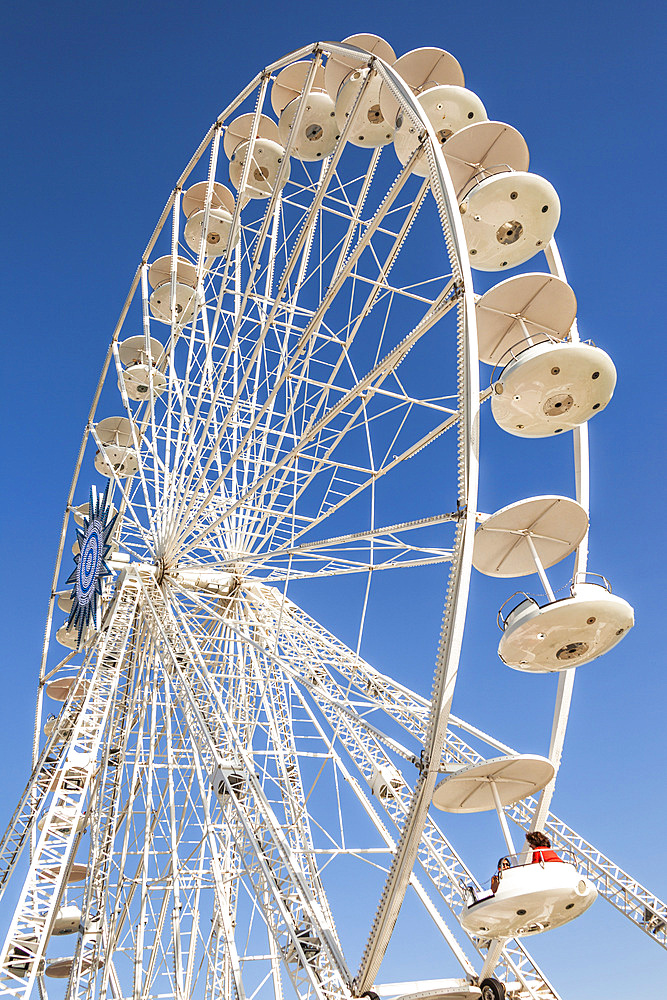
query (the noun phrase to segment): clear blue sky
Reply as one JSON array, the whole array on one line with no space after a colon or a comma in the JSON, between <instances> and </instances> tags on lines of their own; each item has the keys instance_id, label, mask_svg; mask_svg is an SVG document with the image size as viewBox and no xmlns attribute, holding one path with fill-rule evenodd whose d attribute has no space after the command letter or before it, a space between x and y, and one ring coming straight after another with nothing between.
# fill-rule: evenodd
<instances>
[{"instance_id":1,"label":"clear blue sky","mask_svg":"<svg viewBox=\"0 0 667 1000\"><path fill-rule=\"evenodd\" d=\"M531 148L531 167L554 183L562 201L562 216L557 235L571 284L578 295L581 333L611 353L620 377L613 402L591 425L592 477L591 569L604 573L636 609L636 628L612 654L580 670L554 811L660 896L667 894L662 838L667 821L664 767L665 700L664 659L664 329L659 261L665 256L661 166L665 158L659 72L665 50L658 4L517 3L396 3L275 4L155 3L25 3L8 6L3 15L2 93L3 97L2 409L4 488L0 497L2 530L3 697L0 736L2 826L28 774L36 678L53 562L73 464L97 376L132 274L173 183L212 119L261 67L304 43L366 31L384 35L399 53L429 43L452 51L492 117L518 126ZM509 592L505 582L475 578L455 712L523 751L546 752L555 680L508 675L496 658L495 612ZM660 993L666 963L660 949L601 900L580 923L534 940L530 946L566 1000L610 1000ZM434 662L442 590L427 573L398 595L387 580L378 589L365 654L377 668L391 672L406 655ZM546 451L519 446L517 466L507 466L488 418L483 426L481 508L488 511L523 495L572 490L571 475L555 474ZM338 609L323 592L311 595L309 609L336 631ZM458 826L456 836L475 840L479 832ZM419 978L419 970L406 965L405 978Z\"/></svg>"}]
</instances>

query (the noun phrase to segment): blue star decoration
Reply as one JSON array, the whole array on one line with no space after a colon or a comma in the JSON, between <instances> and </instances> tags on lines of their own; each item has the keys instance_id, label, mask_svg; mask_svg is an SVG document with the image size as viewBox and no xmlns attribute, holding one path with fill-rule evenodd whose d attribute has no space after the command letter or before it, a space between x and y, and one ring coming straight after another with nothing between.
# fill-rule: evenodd
<instances>
[{"instance_id":1,"label":"blue star decoration","mask_svg":"<svg viewBox=\"0 0 667 1000\"><path fill-rule=\"evenodd\" d=\"M95 486L91 486L88 517L84 517L83 528L77 528L77 538L79 545L79 552L74 558L76 566L74 570L65 583L73 585L72 594L72 606L67 624L68 628L74 625L77 629L77 648L79 648L83 631L92 623L98 630L100 626L100 602L103 579L112 574L106 563L106 559L111 549L109 539L114 527L117 514L112 515L108 497L109 484L103 494L99 495Z\"/></svg>"}]
</instances>

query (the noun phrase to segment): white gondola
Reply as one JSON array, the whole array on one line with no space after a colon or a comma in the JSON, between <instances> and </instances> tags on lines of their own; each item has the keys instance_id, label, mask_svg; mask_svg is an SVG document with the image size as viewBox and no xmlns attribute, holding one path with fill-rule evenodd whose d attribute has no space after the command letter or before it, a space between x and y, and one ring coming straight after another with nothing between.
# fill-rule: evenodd
<instances>
[{"instance_id":1,"label":"white gondola","mask_svg":"<svg viewBox=\"0 0 667 1000\"><path fill-rule=\"evenodd\" d=\"M418 94L417 98L435 132L437 138L442 145L458 131L474 123L486 121L487 115L484 106L478 96L466 88L452 85L442 85L433 87ZM399 113L394 140L395 151L401 163L405 165L419 144L420 129L415 124L407 113ZM429 176L428 160L422 156L415 166L413 171L419 176Z\"/></svg>"},{"instance_id":2,"label":"white gondola","mask_svg":"<svg viewBox=\"0 0 667 1000\"><path fill-rule=\"evenodd\" d=\"M156 319L170 325L172 321L172 255L165 255L152 263L148 272L148 279L153 291L149 300L150 309ZM176 261L175 274L176 278L173 305L174 322L181 324L188 322L195 313L197 303L195 294L196 276L196 269L192 263L184 258L178 257Z\"/></svg>"},{"instance_id":3,"label":"white gondola","mask_svg":"<svg viewBox=\"0 0 667 1000\"><path fill-rule=\"evenodd\" d=\"M498 888L495 893L480 899L471 898L461 917L461 924L470 933L478 937L499 938L534 935L562 925L581 915L591 906L597 897L597 891L592 882L571 863L562 860L539 863L516 864L500 873Z\"/></svg>"},{"instance_id":4,"label":"white gondola","mask_svg":"<svg viewBox=\"0 0 667 1000\"><path fill-rule=\"evenodd\" d=\"M50 737L58 722L58 717L54 714L50 714L47 718L44 724L43 728L43 732L46 737Z\"/></svg>"},{"instance_id":5,"label":"white gondola","mask_svg":"<svg viewBox=\"0 0 667 1000\"><path fill-rule=\"evenodd\" d=\"M459 130L476 122L485 121L488 115L479 97L464 87L464 77L459 62L449 53L439 48L421 48L406 53L394 63L394 67L411 89L442 144ZM380 110L387 122L395 126L394 145L399 160L405 165L418 146L421 129L417 127L411 116L401 110L395 97L387 87L382 86L379 93ZM427 158L423 156L418 159L413 168L414 173L424 177L428 176L429 170Z\"/></svg>"},{"instance_id":6,"label":"white gondola","mask_svg":"<svg viewBox=\"0 0 667 1000\"><path fill-rule=\"evenodd\" d=\"M554 766L549 760L539 755L514 754L485 760L471 765L451 765L446 769L450 772L436 787L433 794L433 806L448 813L463 814L497 810L503 831L507 828L503 808L539 791L554 777ZM511 839L509 845L511 853L515 853Z\"/></svg>"},{"instance_id":7,"label":"white gondola","mask_svg":"<svg viewBox=\"0 0 667 1000\"><path fill-rule=\"evenodd\" d=\"M506 615L503 608L513 599L508 599L500 610L497 622L504 633L498 648L499 657L509 666L522 671L541 672L557 671L589 662L606 652L619 642L634 624L633 608L626 601L612 594L608 582L594 583L575 577L568 597L557 600L545 570L572 554L583 539L588 528L588 517L579 503L566 497L542 496L516 502L483 519L476 533L473 557L473 566L486 575L503 578L538 574L550 601L542 606L525 593Z\"/></svg>"},{"instance_id":8,"label":"white gondola","mask_svg":"<svg viewBox=\"0 0 667 1000\"><path fill-rule=\"evenodd\" d=\"M574 865L562 860L543 860L557 854L549 849L540 856L540 863L526 863L526 856L516 854L504 809L544 788L554 776L555 768L549 759L535 755L509 755L464 766L452 766L452 771L435 789L432 802L436 808L453 813L472 813L496 809L509 854L504 860L511 866L497 872L498 882L490 894L482 895L482 890L469 887L467 905L461 916L461 924L470 933L478 937L502 939L520 935L536 934L568 922L583 913L594 901L597 895L595 887Z\"/></svg>"},{"instance_id":9,"label":"white gondola","mask_svg":"<svg viewBox=\"0 0 667 1000\"><path fill-rule=\"evenodd\" d=\"M235 207L235 197L228 187L218 182L212 184L211 198L205 240L205 256L211 258L224 255L227 251ZM182 207L187 219L184 231L184 236L187 244L194 253L199 254L201 246L205 216L207 182L202 181L189 188L183 195ZM238 240L240 229L237 227L232 245Z\"/></svg>"},{"instance_id":10,"label":"white gondola","mask_svg":"<svg viewBox=\"0 0 667 1000\"><path fill-rule=\"evenodd\" d=\"M381 767L373 766L373 769L370 781L372 794L383 801L394 795L405 783L400 771L394 767Z\"/></svg>"},{"instance_id":11,"label":"white gondola","mask_svg":"<svg viewBox=\"0 0 667 1000\"><path fill-rule=\"evenodd\" d=\"M612 397L616 382L616 371L612 360L603 350L588 343L560 343L546 342L527 347L510 360L495 383L492 399L492 410L494 418L501 428L511 434L523 437L544 437L570 430L580 425L605 408Z\"/></svg>"},{"instance_id":12,"label":"white gondola","mask_svg":"<svg viewBox=\"0 0 667 1000\"><path fill-rule=\"evenodd\" d=\"M57 600L57 604L58 608L67 614L69 614L72 608L73 598L71 591L67 591L58 595Z\"/></svg>"},{"instance_id":13,"label":"white gondola","mask_svg":"<svg viewBox=\"0 0 667 1000\"><path fill-rule=\"evenodd\" d=\"M343 128L353 109L360 90L370 74L371 78L365 90L363 98L358 103L348 135L350 143L362 147L377 147L389 144L394 139L395 129L394 125L386 121L380 108L379 97L381 86L381 78L373 71L367 68L351 72L341 87L336 99L335 112L339 130Z\"/></svg>"},{"instance_id":14,"label":"white gondola","mask_svg":"<svg viewBox=\"0 0 667 1000\"><path fill-rule=\"evenodd\" d=\"M97 436L104 450L97 450L95 457L95 467L100 474L111 478L114 473L121 478L131 477L138 471L138 458L132 445L133 441L130 420L125 417L108 417L99 422L96 428Z\"/></svg>"},{"instance_id":15,"label":"white gondola","mask_svg":"<svg viewBox=\"0 0 667 1000\"><path fill-rule=\"evenodd\" d=\"M462 69L456 58L445 50L434 47L424 47L409 51L396 60L393 67L416 96L436 86L449 86L464 87L465 80ZM385 85L380 89L380 104L383 115L388 122L395 123L399 110L399 104L389 87Z\"/></svg>"},{"instance_id":16,"label":"white gondola","mask_svg":"<svg viewBox=\"0 0 667 1000\"><path fill-rule=\"evenodd\" d=\"M69 884L82 881L86 878L88 870L87 865L77 862L73 862L66 877L66 884ZM38 877L48 880L54 880L58 878L60 871L60 867L44 868Z\"/></svg>"},{"instance_id":17,"label":"white gondola","mask_svg":"<svg viewBox=\"0 0 667 1000\"><path fill-rule=\"evenodd\" d=\"M66 648L72 650L77 650L80 645L85 645L88 639L93 634L90 628L83 630L79 641L79 635L78 628L74 625L68 626L66 621L56 632L56 638L58 642Z\"/></svg>"},{"instance_id":18,"label":"white gondola","mask_svg":"<svg viewBox=\"0 0 667 1000\"><path fill-rule=\"evenodd\" d=\"M555 672L588 663L607 652L620 642L634 625L634 612L630 603L612 593L607 581L601 584L575 581L571 584L569 596L540 606L534 599L526 596L505 617L499 616L499 624L503 632L498 648L498 654L505 664L517 670L529 672Z\"/></svg>"},{"instance_id":19,"label":"white gondola","mask_svg":"<svg viewBox=\"0 0 667 1000\"><path fill-rule=\"evenodd\" d=\"M257 133L246 183L242 195L250 199L258 199L269 198L276 186L282 168L281 187L288 181L290 173L290 162L285 163L285 149L281 141L276 123L266 115L260 115ZM229 173L231 181L238 190L241 184L245 165L250 149L250 140L254 115L245 113L230 123L225 132L223 143L225 152L229 159Z\"/></svg>"},{"instance_id":20,"label":"white gondola","mask_svg":"<svg viewBox=\"0 0 667 1000\"><path fill-rule=\"evenodd\" d=\"M58 730L56 739L59 743L68 740L71 736L76 720L76 712L70 712L64 719L53 713L48 716L43 727L44 736L50 737L56 728Z\"/></svg>"},{"instance_id":21,"label":"white gondola","mask_svg":"<svg viewBox=\"0 0 667 1000\"><path fill-rule=\"evenodd\" d=\"M381 77L371 67L361 67L359 61L350 56L332 54L326 64L324 76L325 88L335 104L335 112L339 130L343 128L352 111L362 86L370 75L370 79L357 105L348 134L349 142L361 147L378 147L390 143L394 136L394 123L385 119L380 106ZM361 48L391 64L396 58L394 51L385 40L376 35L358 34L345 39L345 43Z\"/></svg>"},{"instance_id":22,"label":"white gondola","mask_svg":"<svg viewBox=\"0 0 667 1000\"><path fill-rule=\"evenodd\" d=\"M155 396L161 395L166 387L166 376L158 369L157 365L163 354L163 346L158 340L151 338L148 344L145 337L141 335L129 338L119 345L119 357L124 369L122 377L127 395L131 400L140 401L148 398L151 386ZM119 377L118 384L120 389L122 384Z\"/></svg>"},{"instance_id":23,"label":"white gondola","mask_svg":"<svg viewBox=\"0 0 667 1000\"><path fill-rule=\"evenodd\" d=\"M53 814L52 827L64 836L68 836L76 822L76 831L79 832L83 830L85 826L85 817L81 816L76 820L76 808L71 806L63 806L55 809ZM39 831L43 830L46 823L47 813L45 813L39 820L37 824Z\"/></svg>"},{"instance_id":24,"label":"white gondola","mask_svg":"<svg viewBox=\"0 0 667 1000\"><path fill-rule=\"evenodd\" d=\"M310 68L311 63L303 61L290 64L279 72L274 82L271 93L271 104L279 117L278 130L282 145L286 147L292 131L296 124L297 130L292 139L291 154L304 161L314 161L325 158L332 152L340 135L340 129L337 121L334 102L327 92L324 77L324 69L320 66L316 69L305 107L297 124L297 113L301 104L301 97Z\"/></svg>"},{"instance_id":25,"label":"white gondola","mask_svg":"<svg viewBox=\"0 0 667 1000\"><path fill-rule=\"evenodd\" d=\"M62 936L74 933L78 931L81 920L81 910L76 904L67 904L60 907L55 916L52 928L52 934L55 936Z\"/></svg>"},{"instance_id":26,"label":"white gondola","mask_svg":"<svg viewBox=\"0 0 667 1000\"><path fill-rule=\"evenodd\" d=\"M557 194L550 182L536 174L518 171L501 173L483 179L472 188L461 204L462 219L472 267L480 270L491 271L514 267L528 260L545 248L554 235L560 216L560 202Z\"/></svg>"},{"instance_id":27,"label":"white gondola","mask_svg":"<svg viewBox=\"0 0 667 1000\"><path fill-rule=\"evenodd\" d=\"M543 571L573 553L585 535L588 528L588 517L583 507L573 499L556 495L544 495L517 501L484 518L476 531L472 563L478 571L492 577L507 578L538 573L548 593L553 593Z\"/></svg>"}]
</instances>

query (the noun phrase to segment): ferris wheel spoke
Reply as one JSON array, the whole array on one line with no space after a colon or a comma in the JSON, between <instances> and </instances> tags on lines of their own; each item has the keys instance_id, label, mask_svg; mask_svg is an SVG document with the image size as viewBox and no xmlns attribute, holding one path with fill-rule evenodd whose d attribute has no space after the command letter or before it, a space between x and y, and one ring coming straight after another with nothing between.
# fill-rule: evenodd
<instances>
[{"instance_id":1,"label":"ferris wheel spoke","mask_svg":"<svg viewBox=\"0 0 667 1000\"><path fill-rule=\"evenodd\" d=\"M228 292L228 279L232 256L236 259L239 249L232 250L233 235L239 222L242 202L240 197L235 206L220 284L220 290L217 300L211 328L211 345L215 342L225 294ZM233 353L238 333L236 322L220 368L218 385L214 391L208 416L204 421L200 441L196 449L194 462L184 490L185 497L194 476L213 413L213 408L224 383L224 376L228 362ZM258 131L260 117L268 84L268 77L263 77L259 89L249 137L249 153L242 171L241 190L243 190L247 181ZM277 183L275 187L258 241L258 248L252 274L259 262L259 252L267 234L271 215L278 200L281 184ZM285 155L283 164L278 173L278 182L284 173L288 160ZM195 411L195 419L198 412L202 395L201 388ZM313 62L310 73L312 78L316 67ZM182 500L178 510L180 516L182 509Z\"/></svg>"},{"instance_id":2,"label":"ferris wheel spoke","mask_svg":"<svg viewBox=\"0 0 667 1000\"><path fill-rule=\"evenodd\" d=\"M454 513L445 513L410 521L403 522L381 527L375 527L365 530L308 542L304 542L296 546L288 545L266 554L266 560L276 560L293 555L297 556L308 552L348 545L352 543L365 541L385 535L392 536L449 522L455 521L458 515ZM257 565L265 565L258 557Z\"/></svg>"},{"instance_id":3,"label":"ferris wheel spoke","mask_svg":"<svg viewBox=\"0 0 667 1000\"><path fill-rule=\"evenodd\" d=\"M390 472L404 461L412 457L446 431L455 425L458 419L458 414L454 414L438 425L430 432L400 454L393 457L391 461L359 483L351 484L352 488L348 488L340 494L340 499L321 509L315 517L308 519L308 523L301 529L292 535L291 542L293 543L318 526L369 487L373 488L380 478ZM320 466L324 467L324 460L319 461ZM290 505L290 511L294 510L294 504ZM310 479L315 477L311 472Z\"/></svg>"},{"instance_id":4,"label":"ferris wheel spoke","mask_svg":"<svg viewBox=\"0 0 667 1000\"><path fill-rule=\"evenodd\" d=\"M222 426L213 451L217 451L229 421L229 415L234 412L238 402L238 398L245 386L249 373L252 369L263 342L268 333L276 311L287 287L289 277L308 239L309 227L317 217L317 205L312 205L303 229L296 243L289 262L282 277L272 306L257 340L254 356L250 358L247 368L236 391L227 415L223 419ZM273 210L281 186L277 183L264 218L248 280L239 305L235 310L235 321L221 371L220 384L238 338L241 324L259 264L261 251L269 229ZM317 60L312 60L292 132L289 139L279 176L283 174L294 135L305 110L305 105L317 65ZM260 113L266 89L266 81L263 90L259 96L251 133L251 149L256 137ZM217 331L217 324L221 308L223 295L226 290L226 276L228 264L226 266L212 328L213 337ZM249 154L244 169L244 178L241 183L244 184L251 159ZM204 429L206 432L213 410L212 406ZM204 468L204 476L210 467L210 458ZM323 182L322 189L322 197L327 187ZM327 165L327 174L331 166L331 160Z\"/></svg>"},{"instance_id":5,"label":"ferris wheel spoke","mask_svg":"<svg viewBox=\"0 0 667 1000\"><path fill-rule=\"evenodd\" d=\"M318 409L324 407L329 397L329 390L334 387L334 380L337 376L341 365L347 358L349 349L364 319L368 316L380 293L379 283L384 280L394 263L405 238L423 202L428 185L424 182L403 225L380 271L379 278L373 280L374 287L368 296L364 305L355 319L353 324L348 323L348 328L340 333L344 345L344 349L332 370L328 383L320 385L322 391L316 408L310 419L310 424L316 419ZM334 276L341 270L345 259L341 252ZM303 377L311 384L317 385L307 373ZM355 280L359 277L355 270L354 274ZM274 462L277 457L274 453ZM366 194L362 188L362 194Z\"/></svg>"},{"instance_id":6,"label":"ferris wheel spoke","mask_svg":"<svg viewBox=\"0 0 667 1000\"><path fill-rule=\"evenodd\" d=\"M378 378L378 388L393 369L393 365L400 364L404 357L399 350L395 350L391 356L387 358L363 379L356 382L355 386L340 399L315 426L309 433L304 433L302 440L307 444L317 439L319 434L325 429L332 419L344 412L345 407L352 401L369 393L374 394L376 387L373 379ZM336 446L358 417L366 418L366 403L363 399L348 422L329 447L319 465L315 464L315 469L310 478L314 476L329 458ZM407 337L403 343L408 348L438 319L434 319L431 323L422 323L412 335ZM300 454L301 443L281 460L274 463L274 469L278 469ZM307 479L301 491L309 484L311 479ZM446 299L447 287L440 299ZM437 304L431 310L437 314ZM288 473L289 469L283 476L283 483Z\"/></svg>"},{"instance_id":7,"label":"ferris wheel spoke","mask_svg":"<svg viewBox=\"0 0 667 1000\"><path fill-rule=\"evenodd\" d=\"M333 406L307 434L301 444L294 448L271 468L259 476L252 488L229 508L228 514L233 512L250 499L259 488L298 456L305 445L316 439L319 433L328 426L333 418L344 412L346 406L360 398L363 392L372 390L376 381L381 384L403 360L410 349L454 304L455 298L452 294L453 284L449 283L419 324L392 351ZM201 544L206 532L202 532L181 548L182 555ZM339 440L345 435L346 426L325 453L326 459L330 456ZM431 434L437 436L458 417L453 416ZM358 417L365 404L363 399L347 423ZM434 436L426 436L414 447L419 450ZM399 463L395 460L387 465L381 473L384 474ZM351 497L370 484L370 480L352 492ZM224 514L211 524L223 523ZM302 490L313 477L317 473L311 473ZM322 462L321 458L316 467L318 472Z\"/></svg>"},{"instance_id":8,"label":"ferris wheel spoke","mask_svg":"<svg viewBox=\"0 0 667 1000\"><path fill-rule=\"evenodd\" d=\"M288 421L289 417L289 411L286 418Z\"/></svg>"},{"instance_id":9,"label":"ferris wheel spoke","mask_svg":"<svg viewBox=\"0 0 667 1000\"><path fill-rule=\"evenodd\" d=\"M402 170L364 233L360 238L336 279L332 282L298 342L288 363L272 387L258 413L252 421L242 440L226 465L225 474L237 458L239 451L246 447L249 439L256 429L260 419L264 416L297 363L299 353L308 346L309 342L319 329L320 323L329 306L352 271L357 261L370 242L383 217L409 178L417 154L414 154ZM250 371L255 362L261 346L272 322L286 283L284 275L272 308L252 353L229 412L233 412L237 404L240 391L244 388ZM224 418L221 431L226 430L229 417ZM221 477L211 487L212 492L220 485ZM221 440L216 439L215 449L220 446ZM185 509L186 514L192 505L192 501ZM323 198L325 187L323 183L321 190ZM206 469L210 468L210 457Z\"/></svg>"},{"instance_id":10,"label":"ferris wheel spoke","mask_svg":"<svg viewBox=\"0 0 667 1000\"><path fill-rule=\"evenodd\" d=\"M90 427L90 433L99 451L112 474L111 479L114 485L118 490L122 498L123 509L129 512L132 518L133 525L146 548L152 553L151 535L140 517L130 496L131 490L130 480L123 481L119 476L105 447L99 437L95 425ZM110 499L114 496L112 492Z\"/></svg>"}]
</instances>

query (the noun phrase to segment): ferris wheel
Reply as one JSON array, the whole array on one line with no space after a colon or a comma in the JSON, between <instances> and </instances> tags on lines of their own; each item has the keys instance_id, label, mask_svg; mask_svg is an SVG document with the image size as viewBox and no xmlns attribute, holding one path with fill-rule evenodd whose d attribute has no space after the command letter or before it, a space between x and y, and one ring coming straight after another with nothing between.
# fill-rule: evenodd
<instances>
[{"instance_id":1,"label":"ferris wheel","mask_svg":"<svg viewBox=\"0 0 667 1000\"><path fill-rule=\"evenodd\" d=\"M607 353L578 337L575 301L554 240L561 204L551 183L530 171L527 143L513 126L492 119L449 52L425 47L399 57L379 36L358 35L341 42L310 45L262 70L216 119L176 184L138 266L109 348L78 455L58 552L39 683L33 771L0 844L0 886L7 915L0 957L0 995L228 1000L354 997L557 1000L559 993L522 942L583 915L599 893L661 945L667 946L666 906L550 812L577 666L594 661L622 640L633 624L633 608L587 567L588 483L587 423L611 400L617 374ZM513 583L499 613L501 661L517 671L559 674L549 756L519 753L451 713L473 570L509 580L537 574L545 594L517 593ZM442 565L444 606L430 700L365 661L360 651L372 577ZM480 407L510 436L536 439L572 433L575 496L510 494L498 512L477 509ZM357 643L347 646L300 606L297 596L331 576L364 581ZM442 945L442 978L425 982L416 963L409 983L383 983L380 969L401 913ZM447 838L445 814L496 811L504 854L496 872L472 872ZM437 507L413 489L414 468L430 468L437 482ZM567 558L573 565L571 588L558 598L546 570ZM472 273L500 279L476 295ZM531 837L513 840L509 818Z\"/></svg>"}]
</instances>

